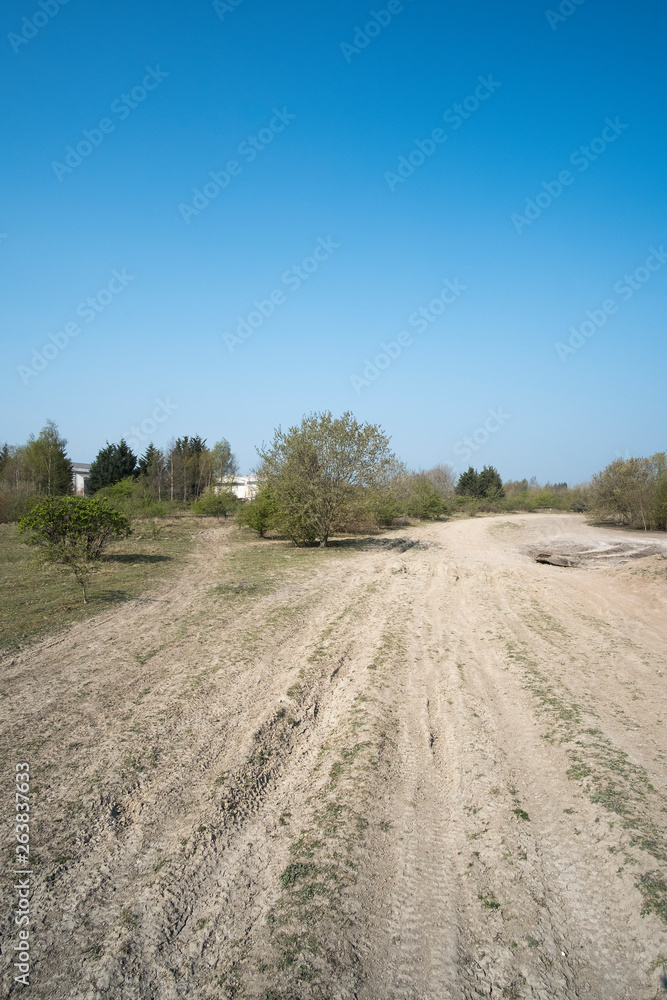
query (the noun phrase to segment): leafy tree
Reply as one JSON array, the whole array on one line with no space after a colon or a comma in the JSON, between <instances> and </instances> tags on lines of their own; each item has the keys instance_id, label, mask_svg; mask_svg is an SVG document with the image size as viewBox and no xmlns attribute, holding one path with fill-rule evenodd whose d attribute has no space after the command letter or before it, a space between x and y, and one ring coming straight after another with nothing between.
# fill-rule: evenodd
<instances>
[{"instance_id":1,"label":"leafy tree","mask_svg":"<svg viewBox=\"0 0 667 1000\"><path fill-rule=\"evenodd\" d=\"M277 512L276 501L271 488L265 487L259 491L256 497L249 501L243 503L236 519L237 523L257 531L260 537L264 537L265 533L275 525Z\"/></svg>"},{"instance_id":2,"label":"leafy tree","mask_svg":"<svg viewBox=\"0 0 667 1000\"><path fill-rule=\"evenodd\" d=\"M131 532L128 520L110 506L107 500L91 499L69 496L57 498L50 497L39 503L21 519L18 528L19 533L32 532L28 539L31 543L39 545L45 559L54 564L71 570L83 590L83 601L87 604L87 591L92 573L99 567L101 556L111 537L127 537Z\"/></svg>"},{"instance_id":3,"label":"leafy tree","mask_svg":"<svg viewBox=\"0 0 667 1000\"><path fill-rule=\"evenodd\" d=\"M455 493L460 496L479 497L479 476L475 469L471 466L468 470L460 475L455 489Z\"/></svg>"},{"instance_id":4,"label":"leafy tree","mask_svg":"<svg viewBox=\"0 0 667 1000\"><path fill-rule=\"evenodd\" d=\"M166 462L171 499L188 503L198 498L210 483L210 451L206 446L206 440L198 436L183 436L171 444Z\"/></svg>"},{"instance_id":5,"label":"leafy tree","mask_svg":"<svg viewBox=\"0 0 667 1000\"><path fill-rule=\"evenodd\" d=\"M215 483L219 483L229 478L238 474L238 464L236 458L232 453L229 443L225 438L215 443L211 451L211 466L213 478Z\"/></svg>"},{"instance_id":6,"label":"leafy tree","mask_svg":"<svg viewBox=\"0 0 667 1000\"><path fill-rule=\"evenodd\" d=\"M443 498L450 496L454 493L456 482L456 475L453 468L450 465L440 464L421 474L433 485Z\"/></svg>"},{"instance_id":7,"label":"leafy tree","mask_svg":"<svg viewBox=\"0 0 667 1000\"><path fill-rule=\"evenodd\" d=\"M664 453L660 453L650 458L617 459L592 478L591 487L591 506L594 514L604 519L614 519L631 526L641 527L647 530L652 524L658 484L661 478L665 459Z\"/></svg>"},{"instance_id":8,"label":"leafy tree","mask_svg":"<svg viewBox=\"0 0 667 1000\"><path fill-rule=\"evenodd\" d=\"M651 514L652 525L659 530L667 530L667 456L663 453L659 453L653 458L656 462L656 481Z\"/></svg>"},{"instance_id":9,"label":"leafy tree","mask_svg":"<svg viewBox=\"0 0 667 1000\"><path fill-rule=\"evenodd\" d=\"M319 540L321 546L326 546L333 531L368 514L372 508L376 492L386 488L393 459L388 438L377 425L361 424L348 412L335 419L329 411L304 417L300 425L284 432L278 427L271 445L258 450L262 463L259 473L260 486L271 486L275 499L277 525L291 536L296 544Z\"/></svg>"},{"instance_id":10,"label":"leafy tree","mask_svg":"<svg viewBox=\"0 0 667 1000\"><path fill-rule=\"evenodd\" d=\"M60 496L70 494L73 490L72 467L65 450L67 442L59 433L57 425L49 419L36 440L32 434L25 448L24 460L37 493L50 496Z\"/></svg>"},{"instance_id":11,"label":"leafy tree","mask_svg":"<svg viewBox=\"0 0 667 1000\"><path fill-rule=\"evenodd\" d=\"M105 448L100 451L91 465L89 476L86 481L85 492L87 496L94 494L97 490L114 485L129 476L137 475L137 459L125 440L121 440L118 444L107 444Z\"/></svg>"},{"instance_id":12,"label":"leafy tree","mask_svg":"<svg viewBox=\"0 0 667 1000\"><path fill-rule=\"evenodd\" d=\"M164 454L150 442L144 454L139 460L139 478L145 484L152 499L162 500L162 493L166 480L166 463Z\"/></svg>"}]
</instances>

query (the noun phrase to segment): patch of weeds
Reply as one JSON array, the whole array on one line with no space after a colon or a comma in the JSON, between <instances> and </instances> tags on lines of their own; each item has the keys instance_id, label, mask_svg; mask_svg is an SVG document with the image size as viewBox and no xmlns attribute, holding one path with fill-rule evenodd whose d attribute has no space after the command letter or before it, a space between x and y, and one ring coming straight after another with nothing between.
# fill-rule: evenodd
<instances>
[{"instance_id":1,"label":"patch of weeds","mask_svg":"<svg viewBox=\"0 0 667 1000\"><path fill-rule=\"evenodd\" d=\"M153 873L158 873L168 862L168 858L161 858L156 864L153 868Z\"/></svg>"},{"instance_id":2,"label":"patch of weeds","mask_svg":"<svg viewBox=\"0 0 667 1000\"><path fill-rule=\"evenodd\" d=\"M315 866L311 864L305 864L297 862L289 865L280 876L279 879L284 888L292 888L299 880L303 880L308 878L315 874L316 870Z\"/></svg>"},{"instance_id":3,"label":"patch of weeds","mask_svg":"<svg viewBox=\"0 0 667 1000\"><path fill-rule=\"evenodd\" d=\"M520 976L503 989L503 993L502 995L505 1000L522 1000L523 994L521 991L521 987L525 984L526 980L523 976Z\"/></svg>"},{"instance_id":4,"label":"patch of weeds","mask_svg":"<svg viewBox=\"0 0 667 1000\"><path fill-rule=\"evenodd\" d=\"M512 812L521 820L529 822L530 818L528 814L522 809L517 807Z\"/></svg>"},{"instance_id":5,"label":"patch of weeds","mask_svg":"<svg viewBox=\"0 0 667 1000\"><path fill-rule=\"evenodd\" d=\"M500 908L500 903L497 901L493 892L490 892L486 894L478 894L478 898L485 908L496 910Z\"/></svg>"},{"instance_id":6,"label":"patch of weeds","mask_svg":"<svg viewBox=\"0 0 667 1000\"><path fill-rule=\"evenodd\" d=\"M330 770L329 775L332 783L335 783L344 771L344 766L342 762L338 761L333 764Z\"/></svg>"},{"instance_id":7,"label":"patch of weeds","mask_svg":"<svg viewBox=\"0 0 667 1000\"><path fill-rule=\"evenodd\" d=\"M87 949L84 953L84 961L94 961L98 959L101 955L102 949L100 945L94 945Z\"/></svg>"},{"instance_id":8,"label":"patch of weeds","mask_svg":"<svg viewBox=\"0 0 667 1000\"><path fill-rule=\"evenodd\" d=\"M129 928L137 927L138 919L131 909L127 908L121 911L119 921L122 926Z\"/></svg>"},{"instance_id":9,"label":"patch of weeds","mask_svg":"<svg viewBox=\"0 0 667 1000\"><path fill-rule=\"evenodd\" d=\"M527 935L526 939L527 943L530 948L534 948L539 947L540 942L538 941L530 935Z\"/></svg>"},{"instance_id":10,"label":"patch of weeds","mask_svg":"<svg viewBox=\"0 0 667 1000\"><path fill-rule=\"evenodd\" d=\"M291 812L283 812L279 817L278 821L281 826L287 826L288 821L291 817Z\"/></svg>"},{"instance_id":11,"label":"patch of weeds","mask_svg":"<svg viewBox=\"0 0 667 1000\"><path fill-rule=\"evenodd\" d=\"M657 870L646 872L640 877L636 886L642 895L644 902L641 911L642 915L655 914L667 924L667 882L663 874Z\"/></svg>"},{"instance_id":12,"label":"patch of weeds","mask_svg":"<svg viewBox=\"0 0 667 1000\"><path fill-rule=\"evenodd\" d=\"M207 918L202 918L197 921L196 925L196 929L198 930L202 930L205 926L207 922Z\"/></svg>"}]
</instances>

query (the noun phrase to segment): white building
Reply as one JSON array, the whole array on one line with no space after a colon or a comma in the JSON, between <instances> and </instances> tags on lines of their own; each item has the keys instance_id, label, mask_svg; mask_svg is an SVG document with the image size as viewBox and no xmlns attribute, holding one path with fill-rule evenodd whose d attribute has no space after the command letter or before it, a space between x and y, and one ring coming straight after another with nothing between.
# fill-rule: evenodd
<instances>
[{"instance_id":1,"label":"white building","mask_svg":"<svg viewBox=\"0 0 667 1000\"><path fill-rule=\"evenodd\" d=\"M74 493L79 496L84 496L85 482L89 478L90 464L84 463L72 463L72 476Z\"/></svg>"},{"instance_id":2,"label":"white building","mask_svg":"<svg viewBox=\"0 0 667 1000\"><path fill-rule=\"evenodd\" d=\"M221 486L231 490L238 499L243 500L251 500L256 496L258 488L256 475L238 475L226 477L222 480Z\"/></svg>"}]
</instances>

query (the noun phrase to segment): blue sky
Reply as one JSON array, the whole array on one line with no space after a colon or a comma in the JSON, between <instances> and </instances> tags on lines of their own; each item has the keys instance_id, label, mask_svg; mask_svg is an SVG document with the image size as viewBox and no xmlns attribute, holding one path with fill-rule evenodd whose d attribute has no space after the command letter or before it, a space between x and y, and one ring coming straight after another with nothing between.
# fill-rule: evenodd
<instances>
[{"instance_id":1,"label":"blue sky","mask_svg":"<svg viewBox=\"0 0 667 1000\"><path fill-rule=\"evenodd\" d=\"M107 440L134 437L139 446L184 434L229 439L244 471L255 463L255 446L311 410L353 411L358 418L383 424L400 456L413 466L495 464L504 477L580 482L621 454L649 454L667 447L664 310L667 268L664 42L667 13L655 3L588 0L545 4L516 0L510 12L493 0L451 6L430 0L273 4L265 0L85 4L75 0L13 0L0 13L0 66L4 111L0 196L0 315L4 355L0 438L19 444L52 417L68 440L71 459L89 462Z\"/></svg>"}]
</instances>

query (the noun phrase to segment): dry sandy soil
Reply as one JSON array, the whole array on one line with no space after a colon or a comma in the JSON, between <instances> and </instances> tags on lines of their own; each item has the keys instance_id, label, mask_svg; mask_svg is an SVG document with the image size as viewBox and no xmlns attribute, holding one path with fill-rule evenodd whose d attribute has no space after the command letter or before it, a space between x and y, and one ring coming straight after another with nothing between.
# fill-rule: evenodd
<instances>
[{"instance_id":1,"label":"dry sandy soil","mask_svg":"<svg viewBox=\"0 0 667 1000\"><path fill-rule=\"evenodd\" d=\"M30 648L2 664L2 774L7 816L1 928L5 995L41 998L174 998L441 1000L483 997L636 1000L662 996L667 968L667 773L664 675L667 645L667 562L661 553L623 562L617 543L634 548L658 539L587 526L580 515L541 514L484 518L403 529L385 539L304 555L273 541L239 542L234 527L207 530L182 579ZM16 902L11 873L14 763L28 760L33 783L32 971L30 989L14 984L10 967ZM271 545L285 565L264 590L239 580L216 592L233 551ZM575 555L570 567L535 562L544 552Z\"/></svg>"}]
</instances>

